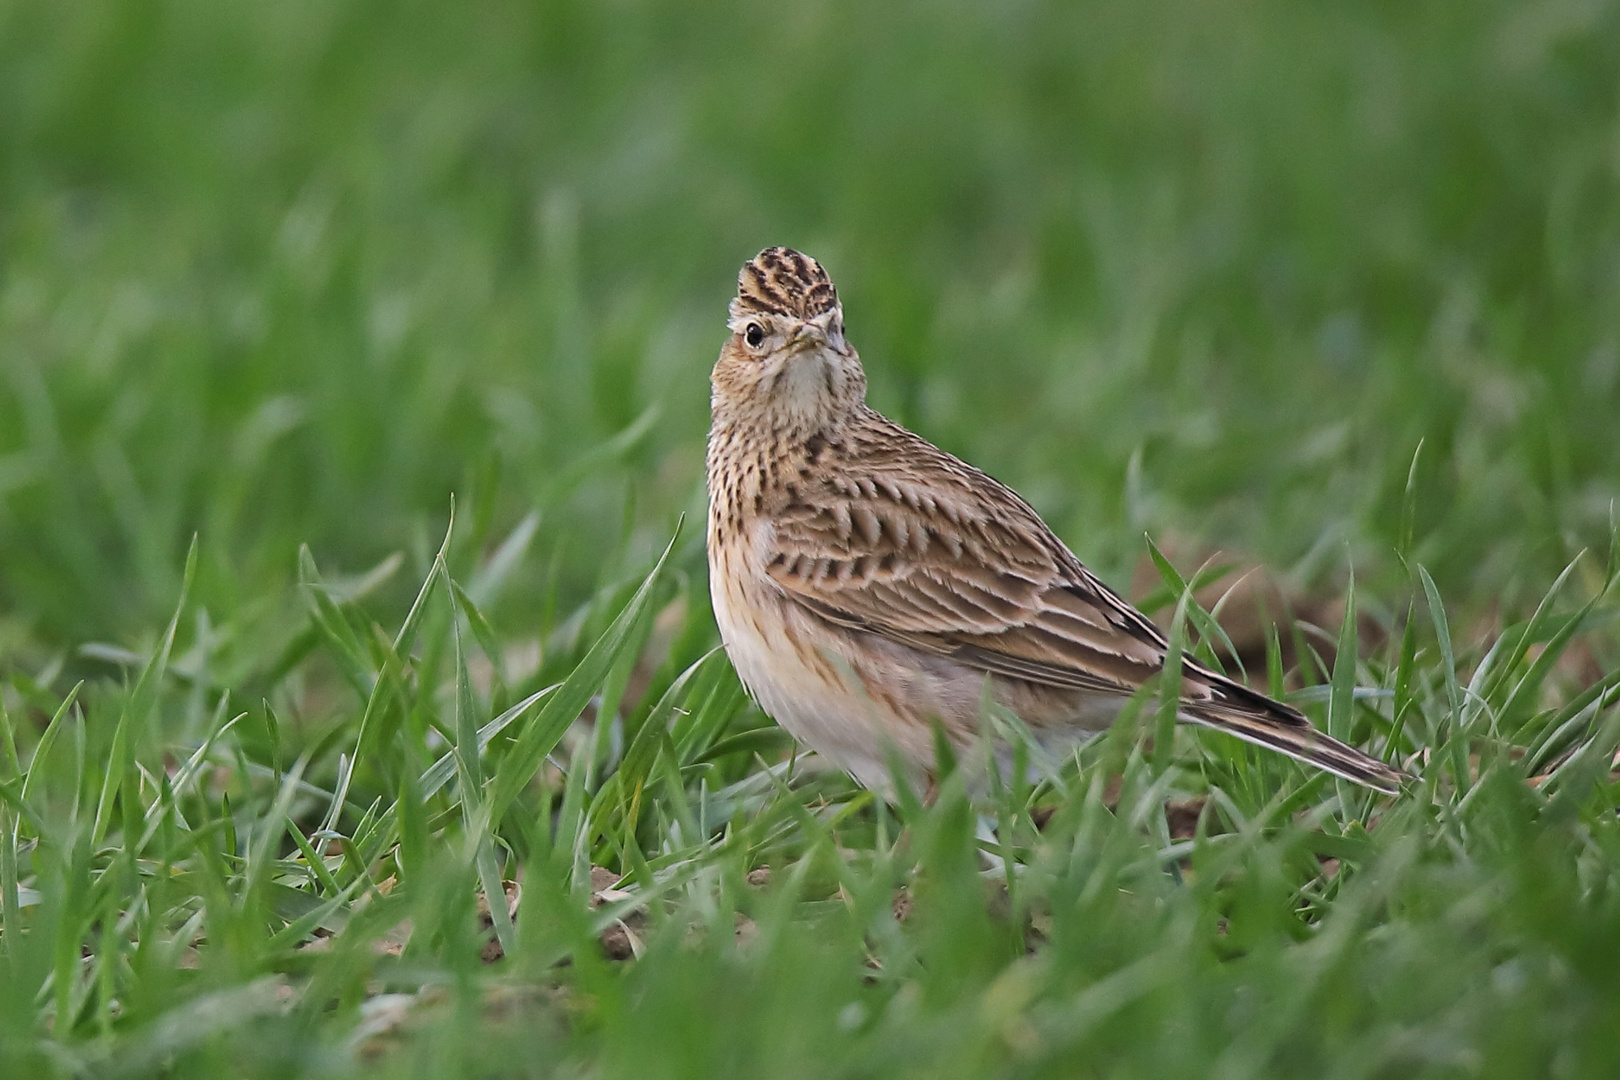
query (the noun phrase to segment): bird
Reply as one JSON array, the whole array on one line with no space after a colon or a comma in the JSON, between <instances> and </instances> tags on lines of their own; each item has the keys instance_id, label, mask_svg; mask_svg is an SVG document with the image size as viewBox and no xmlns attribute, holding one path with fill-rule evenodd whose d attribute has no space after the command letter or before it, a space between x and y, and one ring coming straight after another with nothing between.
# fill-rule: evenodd
<instances>
[{"instance_id":1,"label":"bird","mask_svg":"<svg viewBox=\"0 0 1620 1080\"><path fill-rule=\"evenodd\" d=\"M768 247L741 267L720 353L711 375L711 421L706 454L708 504L706 540L712 608L730 662L752 698L792 736L876 791L891 791L896 763L912 782L933 783L939 730L958 753L983 742L987 699L1013 713L1042 747L1070 747L1109 727L1127 700L1164 669L1171 644L1155 624L1090 571L1015 491L884 416L866 403L867 382L833 282L815 259L786 247ZM1301 712L1183 656L1177 718L1266 747L1378 792L1397 794L1406 774L1312 727Z\"/></svg>"}]
</instances>

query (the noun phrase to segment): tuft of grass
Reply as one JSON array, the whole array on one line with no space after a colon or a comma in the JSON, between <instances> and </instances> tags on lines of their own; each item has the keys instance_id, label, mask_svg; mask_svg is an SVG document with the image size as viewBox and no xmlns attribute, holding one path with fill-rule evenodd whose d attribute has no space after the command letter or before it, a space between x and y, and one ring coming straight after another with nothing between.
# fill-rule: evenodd
<instances>
[{"instance_id":1,"label":"tuft of grass","mask_svg":"<svg viewBox=\"0 0 1620 1080\"><path fill-rule=\"evenodd\" d=\"M953 775L930 806L905 793L891 808L836 774L803 771L709 644L706 607L671 568L691 543L677 535L642 577L606 587L560 624L535 671L501 676L500 635L450 566L454 529L428 564L409 614L389 633L306 562L305 654L244 708L230 688L205 691L204 722L188 736L168 736L196 694L173 654L193 602L183 594L169 628L137 671L66 694L40 736L0 714L6 765L0 781L0 1063L8 1075L535 1075L586 1070L599 1075L1069 1075L1077 1068L1171 1076L1425 1073L1511 1075L1549 1064L1594 1076L1616 1064L1608 1007L1620 999L1614 973L1620 666L1577 695L1550 692L1560 656L1615 613L1611 587L1573 607L1558 584L1535 613L1478 650L1450 653L1442 608L1371 652L1343 631L1330 679L1295 694L1334 730L1406 763L1419 778L1400 798L1378 800L1213 733L1166 730L1133 708L1107 737L1026 779L1020 769L973 801ZM1176 625L1216 625L1183 587ZM469 574L485 582L500 547Z\"/></svg>"},{"instance_id":2,"label":"tuft of grass","mask_svg":"<svg viewBox=\"0 0 1620 1080\"><path fill-rule=\"evenodd\" d=\"M819 0L779 11L719 0L682 4L256 5L230 0L79 6L0 3L0 1076L1289 1077L1616 1075L1620 993L1616 752L1620 730L1617 213L1613 175L1620 12L1606 4L1308 5L1272 0L952 6ZM699 533L705 382L736 265L767 242L806 247L833 271L879 407L1018 487L1109 581L1156 569L1140 601L1165 616L1180 654L1226 666L1419 778L1398 799L1377 798L1220 735L1174 728L1162 695L1141 694L1107 734L1059 761L1025 745L974 799L952 778L930 806L903 789L892 806L809 760L750 703L715 640ZM1228 632L1246 599L1233 568L1274 567L1295 614L1262 620L1263 664ZM985 727L1018 741L1017 718L991 713Z\"/></svg>"}]
</instances>

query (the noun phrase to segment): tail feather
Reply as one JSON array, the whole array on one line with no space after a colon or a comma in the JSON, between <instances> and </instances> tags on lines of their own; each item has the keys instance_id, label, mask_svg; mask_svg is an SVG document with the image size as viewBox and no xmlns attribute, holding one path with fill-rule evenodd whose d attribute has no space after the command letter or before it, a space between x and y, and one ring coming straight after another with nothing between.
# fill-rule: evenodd
<instances>
[{"instance_id":1,"label":"tail feather","mask_svg":"<svg viewBox=\"0 0 1620 1080\"><path fill-rule=\"evenodd\" d=\"M1266 711L1280 715L1260 715L1241 709L1205 702L1185 705L1181 719L1232 735L1247 742L1271 749L1350 781L1387 794L1397 794L1408 775L1311 727L1296 711L1255 694L1273 708Z\"/></svg>"}]
</instances>

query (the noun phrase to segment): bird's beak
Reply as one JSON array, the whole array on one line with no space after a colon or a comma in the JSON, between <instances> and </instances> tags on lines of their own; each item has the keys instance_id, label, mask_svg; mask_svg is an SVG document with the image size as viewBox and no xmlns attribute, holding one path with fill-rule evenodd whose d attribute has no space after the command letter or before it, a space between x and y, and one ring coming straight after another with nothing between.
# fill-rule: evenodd
<instances>
[{"instance_id":1,"label":"bird's beak","mask_svg":"<svg viewBox=\"0 0 1620 1080\"><path fill-rule=\"evenodd\" d=\"M788 346L795 350L799 349L825 346L828 342L826 328L816 322L806 322L800 324L794 331L788 342Z\"/></svg>"}]
</instances>

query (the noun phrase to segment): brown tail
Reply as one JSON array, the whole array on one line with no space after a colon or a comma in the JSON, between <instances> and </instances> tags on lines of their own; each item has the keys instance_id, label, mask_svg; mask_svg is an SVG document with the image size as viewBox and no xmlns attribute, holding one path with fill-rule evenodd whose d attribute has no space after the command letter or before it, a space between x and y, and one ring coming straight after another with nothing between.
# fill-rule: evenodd
<instances>
[{"instance_id":1,"label":"brown tail","mask_svg":"<svg viewBox=\"0 0 1620 1080\"><path fill-rule=\"evenodd\" d=\"M1388 794L1397 794L1409 775L1311 727L1308 721L1296 710L1239 685L1222 679L1212 700L1186 702L1180 714L1181 718L1278 752L1358 784Z\"/></svg>"}]
</instances>

